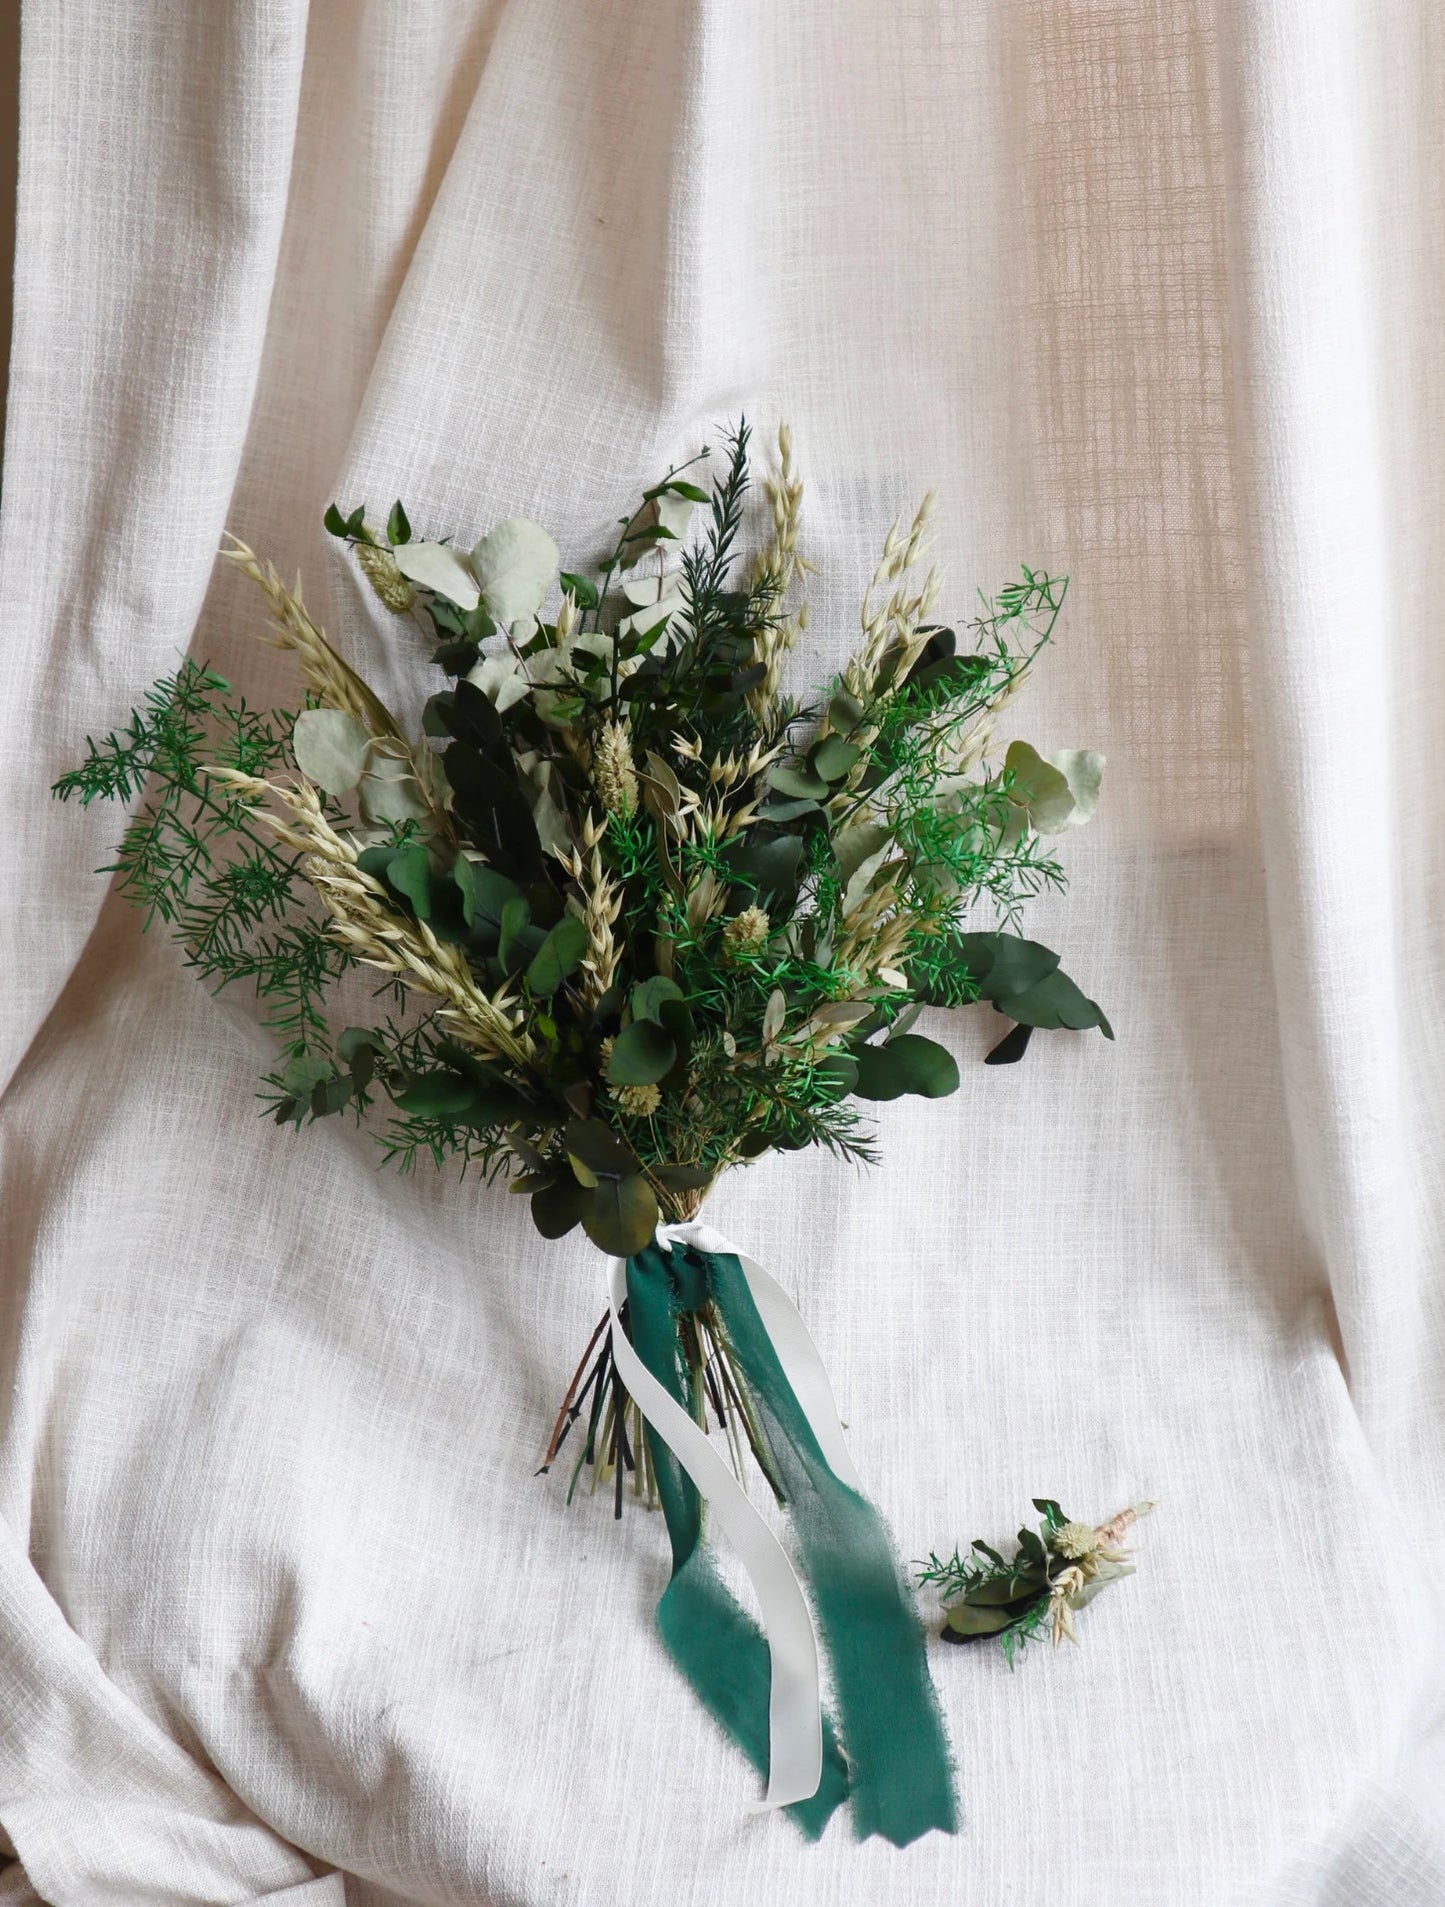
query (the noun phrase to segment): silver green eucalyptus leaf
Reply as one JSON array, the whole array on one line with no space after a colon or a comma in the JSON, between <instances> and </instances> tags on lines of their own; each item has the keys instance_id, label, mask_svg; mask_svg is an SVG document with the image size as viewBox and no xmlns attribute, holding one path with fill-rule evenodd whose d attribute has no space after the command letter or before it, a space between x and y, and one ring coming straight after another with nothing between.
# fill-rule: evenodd
<instances>
[{"instance_id":1,"label":"silver green eucalyptus leaf","mask_svg":"<svg viewBox=\"0 0 1445 1907\"><path fill-rule=\"evenodd\" d=\"M359 784L359 805L363 819L372 825L428 820L432 812L423 791L407 765L378 749L373 754L370 765Z\"/></svg>"},{"instance_id":2,"label":"silver green eucalyptus leaf","mask_svg":"<svg viewBox=\"0 0 1445 1907\"><path fill-rule=\"evenodd\" d=\"M1010 745L1005 758L1005 768L1012 778L1010 798L1015 805L1026 810L1033 827L1040 834L1056 833L1068 826L1075 807L1075 799L1067 778L1060 769L1044 759L1027 742L1015 741Z\"/></svg>"},{"instance_id":3,"label":"silver green eucalyptus leaf","mask_svg":"<svg viewBox=\"0 0 1445 1907\"><path fill-rule=\"evenodd\" d=\"M445 597L466 613L476 608L481 595L475 578L463 555L446 545L432 542L413 542L398 546L393 552L398 567L408 579Z\"/></svg>"},{"instance_id":4,"label":"silver green eucalyptus leaf","mask_svg":"<svg viewBox=\"0 0 1445 1907\"><path fill-rule=\"evenodd\" d=\"M293 732L293 748L298 768L305 778L336 799L342 799L356 788L366 768L373 739L354 717L336 708L305 709L297 718Z\"/></svg>"},{"instance_id":5,"label":"silver green eucalyptus leaf","mask_svg":"<svg viewBox=\"0 0 1445 1907\"><path fill-rule=\"evenodd\" d=\"M573 845L564 810L556 798L553 785L555 771L551 763L533 750L516 756L517 764L525 779L527 796L542 849L563 861L569 858Z\"/></svg>"},{"instance_id":6,"label":"silver green eucalyptus leaf","mask_svg":"<svg viewBox=\"0 0 1445 1907\"><path fill-rule=\"evenodd\" d=\"M656 518L660 527L670 533L671 538L681 542L686 536L696 503L691 499L668 492L655 499Z\"/></svg>"},{"instance_id":7,"label":"silver green eucalyptus leaf","mask_svg":"<svg viewBox=\"0 0 1445 1907\"><path fill-rule=\"evenodd\" d=\"M512 518L499 523L476 545L471 554L472 571L488 611L499 624L512 624L535 614L557 574L561 555L551 535L528 519Z\"/></svg>"},{"instance_id":8,"label":"silver green eucalyptus leaf","mask_svg":"<svg viewBox=\"0 0 1445 1907\"><path fill-rule=\"evenodd\" d=\"M670 643L686 606L679 573L627 578L622 583L623 592L636 608L619 622L619 633L643 634L665 620L668 625L662 638L663 645Z\"/></svg>"},{"instance_id":9,"label":"silver green eucalyptus leaf","mask_svg":"<svg viewBox=\"0 0 1445 1907\"><path fill-rule=\"evenodd\" d=\"M1086 749L1058 751L1051 758L1051 764L1063 774L1075 803L1067 825L1078 826L1085 824L1092 816L1097 806L1106 759L1102 754Z\"/></svg>"},{"instance_id":10,"label":"silver green eucalyptus leaf","mask_svg":"<svg viewBox=\"0 0 1445 1907\"><path fill-rule=\"evenodd\" d=\"M507 649L499 653L483 656L468 674L467 680L486 694L500 713L524 699L529 691L529 672L520 660Z\"/></svg>"},{"instance_id":11,"label":"silver green eucalyptus leaf","mask_svg":"<svg viewBox=\"0 0 1445 1907\"><path fill-rule=\"evenodd\" d=\"M864 822L847 827L837 834L832 844L840 875L845 883L852 880L864 863L886 848L891 838L890 829L878 823Z\"/></svg>"}]
</instances>

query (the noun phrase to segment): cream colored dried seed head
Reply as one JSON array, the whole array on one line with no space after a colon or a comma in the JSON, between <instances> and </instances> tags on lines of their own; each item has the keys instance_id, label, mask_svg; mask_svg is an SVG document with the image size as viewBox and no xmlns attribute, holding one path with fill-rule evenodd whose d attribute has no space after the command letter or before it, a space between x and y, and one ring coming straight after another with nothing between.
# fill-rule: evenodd
<instances>
[{"instance_id":1,"label":"cream colored dried seed head","mask_svg":"<svg viewBox=\"0 0 1445 1907\"><path fill-rule=\"evenodd\" d=\"M1098 1547L1098 1537L1095 1527L1071 1520L1055 1530L1049 1538L1050 1546L1059 1554L1073 1562L1092 1556Z\"/></svg>"},{"instance_id":2,"label":"cream colored dried seed head","mask_svg":"<svg viewBox=\"0 0 1445 1907\"><path fill-rule=\"evenodd\" d=\"M388 548L359 541L355 546L358 563L378 598L387 609L397 614L406 614L415 603L415 590L411 582L400 572L392 551Z\"/></svg>"},{"instance_id":3,"label":"cream colored dried seed head","mask_svg":"<svg viewBox=\"0 0 1445 1907\"><path fill-rule=\"evenodd\" d=\"M661 1094L658 1085L649 1083L637 1085L624 1085L612 1088L612 1097L624 1113L636 1117L647 1117L655 1113L660 1104Z\"/></svg>"},{"instance_id":4,"label":"cream colored dried seed head","mask_svg":"<svg viewBox=\"0 0 1445 1907\"><path fill-rule=\"evenodd\" d=\"M570 590L565 590L563 594L555 626L555 645L560 648L567 644L576 630L580 619L580 611L575 597Z\"/></svg>"},{"instance_id":5,"label":"cream colored dried seed head","mask_svg":"<svg viewBox=\"0 0 1445 1907\"><path fill-rule=\"evenodd\" d=\"M765 910L754 904L726 923L723 936L725 947L733 956L757 953L766 945L771 929L770 917Z\"/></svg>"},{"instance_id":6,"label":"cream colored dried seed head","mask_svg":"<svg viewBox=\"0 0 1445 1907\"><path fill-rule=\"evenodd\" d=\"M592 771L594 784L606 813L627 817L635 811L639 797L639 782L632 758L629 733L625 724L613 720L604 725L594 745Z\"/></svg>"}]
</instances>

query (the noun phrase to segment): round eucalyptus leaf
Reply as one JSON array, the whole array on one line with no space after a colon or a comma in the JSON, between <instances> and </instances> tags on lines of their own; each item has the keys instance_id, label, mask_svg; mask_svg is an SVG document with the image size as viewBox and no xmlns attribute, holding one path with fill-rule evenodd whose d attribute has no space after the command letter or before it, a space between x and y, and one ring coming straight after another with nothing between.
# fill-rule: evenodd
<instances>
[{"instance_id":1,"label":"round eucalyptus leaf","mask_svg":"<svg viewBox=\"0 0 1445 1907\"><path fill-rule=\"evenodd\" d=\"M644 1085L657 1083L671 1070L676 1058L676 1047L673 1039L657 1022L650 1020L635 1020L618 1034L607 1067L607 1079L614 1085Z\"/></svg>"},{"instance_id":2,"label":"round eucalyptus leaf","mask_svg":"<svg viewBox=\"0 0 1445 1907\"><path fill-rule=\"evenodd\" d=\"M773 768L768 775L769 786L789 798L819 800L826 798L830 791L828 783L821 774L813 772L804 765L783 764Z\"/></svg>"},{"instance_id":3,"label":"round eucalyptus leaf","mask_svg":"<svg viewBox=\"0 0 1445 1907\"><path fill-rule=\"evenodd\" d=\"M655 1194L644 1175L634 1174L623 1179L600 1179L593 1191L589 1207L584 1210L583 1225L588 1235L600 1249L616 1257L629 1258L646 1247L654 1235L659 1215Z\"/></svg>"},{"instance_id":4,"label":"round eucalyptus leaf","mask_svg":"<svg viewBox=\"0 0 1445 1907\"><path fill-rule=\"evenodd\" d=\"M416 844L395 855L386 868L386 880L393 890L410 901L419 919L428 919L431 910L430 893L430 865L428 851L424 845Z\"/></svg>"},{"instance_id":5,"label":"round eucalyptus leaf","mask_svg":"<svg viewBox=\"0 0 1445 1907\"><path fill-rule=\"evenodd\" d=\"M292 741L297 766L304 777L337 800L345 797L357 787L366 768L373 738L352 715L336 708L303 709L296 719Z\"/></svg>"},{"instance_id":6,"label":"round eucalyptus leaf","mask_svg":"<svg viewBox=\"0 0 1445 1907\"><path fill-rule=\"evenodd\" d=\"M576 1175L584 1185L594 1184L603 1177L623 1177L636 1173L639 1162L629 1146L601 1120L593 1118L577 1118L570 1121L564 1131L564 1143Z\"/></svg>"},{"instance_id":7,"label":"round eucalyptus leaf","mask_svg":"<svg viewBox=\"0 0 1445 1907\"><path fill-rule=\"evenodd\" d=\"M576 916L568 914L551 929L526 970L526 982L534 996L549 997L580 964L587 947L587 932L584 922Z\"/></svg>"},{"instance_id":8,"label":"round eucalyptus leaf","mask_svg":"<svg viewBox=\"0 0 1445 1907\"><path fill-rule=\"evenodd\" d=\"M829 735L814 748L810 757L810 765L813 771L827 783L834 784L843 781L861 757L863 751L859 745L849 742L839 735Z\"/></svg>"},{"instance_id":9,"label":"round eucalyptus leaf","mask_svg":"<svg viewBox=\"0 0 1445 1907\"><path fill-rule=\"evenodd\" d=\"M532 521L514 517L496 525L474 548L471 558L472 571L488 610L499 624L512 624L535 614L559 570L560 553L551 535Z\"/></svg>"},{"instance_id":10,"label":"round eucalyptus leaf","mask_svg":"<svg viewBox=\"0 0 1445 1907\"><path fill-rule=\"evenodd\" d=\"M1075 798L1064 772L1043 758L1027 742L1015 741L1008 748L1005 758L1005 769L1012 779L1008 798L1027 811L1032 826L1042 834L1058 832L1070 825L1075 809Z\"/></svg>"},{"instance_id":11,"label":"round eucalyptus leaf","mask_svg":"<svg viewBox=\"0 0 1445 1907\"><path fill-rule=\"evenodd\" d=\"M683 1001L683 990L673 979L662 975L654 975L639 983L633 989L629 1000L634 1020L660 1020L660 1009L666 1001Z\"/></svg>"},{"instance_id":12,"label":"round eucalyptus leaf","mask_svg":"<svg viewBox=\"0 0 1445 1907\"><path fill-rule=\"evenodd\" d=\"M562 1237L580 1223L590 1203L589 1190L572 1178L560 1177L553 1182L537 1189L531 1194L530 1209L534 1224L542 1237L552 1240Z\"/></svg>"},{"instance_id":13,"label":"round eucalyptus leaf","mask_svg":"<svg viewBox=\"0 0 1445 1907\"><path fill-rule=\"evenodd\" d=\"M884 1102L909 1094L933 1098L947 1096L959 1086L958 1064L948 1049L918 1034L903 1034L880 1046L865 1045L857 1049L858 1077L854 1090L860 1098Z\"/></svg>"},{"instance_id":14,"label":"round eucalyptus leaf","mask_svg":"<svg viewBox=\"0 0 1445 1907\"><path fill-rule=\"evenodd\" d=\"M1051 764L1064 776L1073 799L1073 809L1068 819L1068 826L1081 826L1091 818L1097 806L1106 759L1102 754L1086 749L1057 751L1051 758Z\"/></svg>"},{"instance_id":15,"label":"round eucalyptus leaf","mask_svg":"<svg viewBox=\"0 0 1445 1907\"><path fill-rule=\"evenodd\" d=\"M398 569L410 580L449 600L464 611L472 611L480 601L481 593L471 569L461 555L447 545L433 542L410 542L396 548L393 553Z\"/></svg>"},{"instance_id":16,"label":"round eucalyptus leaf","mask_svg":"<svg viewBox=\"0 0 1445 1907\"><path fill-rule=\"evenodd\" d=\"M453 1118L466 1112L471 1106L477 1092L472 1081L442 1070L414 1077L406 1087L394 1095L395 1103L404 1111L420 1117L435 1118Z\"/></svg>"}]
</instances>

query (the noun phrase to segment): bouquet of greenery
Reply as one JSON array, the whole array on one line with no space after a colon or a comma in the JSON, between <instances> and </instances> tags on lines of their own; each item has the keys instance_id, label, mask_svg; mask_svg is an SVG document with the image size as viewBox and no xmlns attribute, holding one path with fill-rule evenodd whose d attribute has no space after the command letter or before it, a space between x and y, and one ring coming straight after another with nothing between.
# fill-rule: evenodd
<instances>
[{"instance_id":1,"label":"bouquet of greenery","mask_svg":"<svg viewBox=\"0 0 1445 1907\"><path fill-rule=\"evenodd\" d=\"M410 735L318 629L294 591L241 543L224 554L258 584L306 686L300 711L256 711L212 669L188 660L56 787L60 797L142 799L112 867L123 892L176 933L197 971L219 986L249 981L285 1047L265 1098L280 1127L383 1111L382 1148L405 1169L420 1155L509 1180L548 1239L580 1228L614 1263L610 1305L564 1401L546 1463L585 1420L579 1467L663 1506L675 1568L658 1617L668 1649L808 1832L851 1790L860 1829L901 1841L955 1820L950 1775L919 1632L883 1527L856 1487L816 1353L778 1286L695 1219L719 1174L768 1152L820 1145L854 1161L872 1156L865 1107L909 1093L940 1097L959 1083L950 1051L913 1028L923 1009L987 1001L1016 1024L989 1060L1016 1061L1034 1028L1110 1029L1051 952L1014 931L1020 904L1062 877L1048 840L1093 812L1103 762L1088 750L1043 757L1019 741L992 759L992 727L1050 637L1066 585L1028 569L960 632L934 621L937 573L917 579L932 499L890 536L864 602L858 652L816 697L784 693L783 663L807 626L798 483L786 428L767 488L771 531L745 570L738 552L749 482L747 426L738 425L711 487L676 467L648 491L593 572L565 572L548 533L520 518L498 524L470 550L416 537L399 502L382 533L362 509L326 512L383 604L426 638L444 680ZM790 1562L716 1463L708 1416L721 1426L739 1475L748 1450L790 1514L831 1664L841 1735L819 1706L813 1621ZM704 1497L742 1548L764 1607L765 1640L723 1587L701 1538ZM353 1019L340 1006L368 970L384 980Z\"/></svg>"}]
</instances>

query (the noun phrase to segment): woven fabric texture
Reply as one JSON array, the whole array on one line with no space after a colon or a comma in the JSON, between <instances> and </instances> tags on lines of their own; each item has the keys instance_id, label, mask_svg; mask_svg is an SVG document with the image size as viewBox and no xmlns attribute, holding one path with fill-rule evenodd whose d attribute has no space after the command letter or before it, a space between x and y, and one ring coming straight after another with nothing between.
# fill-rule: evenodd
<instances>
[{"instance_id":1,"label":"woven fabric texture","mask_svg":"<svg viewBox=\"0 0 1445 1907\"><path fill-rule=\"evenodd\" d=\"M54 1L25 8L16 325L0 519L0 713L7 869L0 1026L0 1821L16 1852L0 1893L8 1902L709 1907L716 1902L1085 1907L1436 1907L1445 1896L1441 1174L1445 897L1442 401L1445 397L1445 16L1428 0L797 0ZM559 1392L603 1304L602 1261L584 1244L544 1245L500 1188L378 1172L372 1142L334 1121L298 1138L257 1119L253 1085L271 1052L251 1002L207 991L97 878L118 816L52 804L48 784L187 650L283 705L295 693L246 584L214 560L227 527L295 573L333 636L402 708L418 708L429 670L319 528L325 503L405 499L419 529L476 534L510 513L539 517L581 568L636 490L744 410L764 441L785 414L803 464L815 615L799 685L838 666L886 526L933 484L952 614L1029 563L1072 576L1065 626L1016 717L1040 747L1097 746L1110 757L1100 818L1067 846L1073 890L1028 917L1112 1018L1119 1038L1041 1036L1018 1068L982 1069L999 1022L939 1019L964 1068L956 1098L882 1108L883 1164L865 1176L813 1155L769 1159L723 1183L708 1216L785 1281L825 1353L860 1472L907 1556L1011 1531L1039 1493L1088 1518L1155 1496L1140 1572L1081 1617L1082 1648L1008 1670L996 1651L934 1650L966 1825L900 1852L746 1813L754 1780L670 1667L651 1622L668 1564L662 1524L532 1479Z\"/></svg>"}]
</instances>

